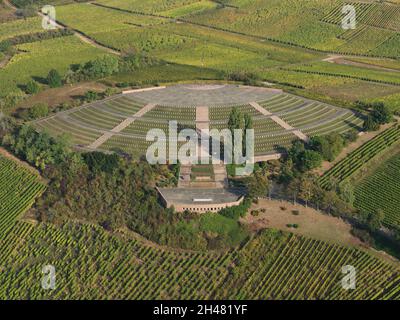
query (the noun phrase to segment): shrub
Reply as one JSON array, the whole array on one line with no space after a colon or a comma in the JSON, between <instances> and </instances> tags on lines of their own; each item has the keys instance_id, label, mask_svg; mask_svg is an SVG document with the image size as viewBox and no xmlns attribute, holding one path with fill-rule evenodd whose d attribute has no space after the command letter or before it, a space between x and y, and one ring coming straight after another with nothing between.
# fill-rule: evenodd
<instances>
[{"instance_id":1,"label":"shrub","mask_svg":"<svg viewBox=\"0 0 400 320\"><path fill-rule=\"evenodd\" d=\"M49 108L47 104L43 103L40 103L36 104L32 107L29 110L29 116L31 119L35 119L45 117L49 114Z\"/></svg>"},{"instance_id":2,"label":"shrub","mask_svg":"<svg viewBox=\"0 0 400 320\"><path fill-rule=\"evenodd\" d=\"M244 217L251 205L251 200L247 198L246 198L240 205L222 209L219 213L223 216L236 220L240 218L240 217Z\"/></svg>"},{"instance_id":3,"label":"shrub","mask_svg":"<svg viewBox=\"0 0 400 320\"><path fill-rule=\"evenodd\" d=\"M354 142L356 141L358 137L358 132L356 131L358 130L352 129L343 134L344 139L348 142Z\"/></svg>"},{"instance_id":4,"label":"shrub","mask_svg":"<svg viewBox=\"0 0 400 320\"><path fill-rule=\"evenodd\" d=\"M94 101L98 99L98 93L94 91L93 91L90 90L85 93L84 99L86 102L90 102Z\"/></svg>"},{"instance_id":5,"label":"shrub","mask_svg":"<svg viewBox=\"0 0 400 320\"><path fill-rule=\"evenodd\" d=\"M6 41L1 41L0 44L0 52L7 52L11 49L12 45L10 41L8 40L4 40Z\"/></svg>"},{"instance_id":6,"label":"shrub","mask_svg":"<svg viewBox=\"0 0 400 320\"><path fill-rule=\"evenodd\" d=\"M259 216L259 210L252 210L251 213L252 216Z\"/></svg>"},{"instance_id":7,"label":"shrub","mask_svg":"<svg viewBox=\"0 0 400 320\"><path fill-rule=\"evenodd\" d=\"M61 87L62 85L62 79L60 75L57 70L53 69L48 73L47 80L47 82L50 87L53 88Z\"/></svg>"},{"instance_id":8,"label":"shrub","mask_svg":"<svg viewBox=\"0 0 400 320\"><path fill-rule=\"evenodd\" d=\"M40 91L40 87L36 81L32 80L28 82L26 86L25 91L28 94L36 94Z\"/></svg>"}]
</instances>

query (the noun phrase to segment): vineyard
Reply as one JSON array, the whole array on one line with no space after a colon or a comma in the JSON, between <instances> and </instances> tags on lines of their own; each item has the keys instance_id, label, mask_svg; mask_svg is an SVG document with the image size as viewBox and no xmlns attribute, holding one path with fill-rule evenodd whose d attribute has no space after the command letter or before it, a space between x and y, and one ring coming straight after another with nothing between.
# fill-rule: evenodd
<instances>
[{"instance_id":1,"label":"vineyard","mask_svg":"<svg viewBox=\"0 0 400 320\"><path fill-rule=\"evenodd\" d=\"M400 5L396 5L384 3L367 3L357 2L355 3L348 3L356 9L356 21L357 25L355 30L350 30L339 36L338 38L346 40L346 43L338 47L335 51L346 53L362 53L380 56L399 57L398 44L394 41L398 40L400 29ZM324 22L336 25L340 25L343 17L341 5L330 11L326 16L321 19Z\"/></svg>"},{"instance_id":2,"label":"vineyard","mask_svg":"<svg viewBox=\"0 0 400 320\"><path fill-rule=\"evenodd\" d=\"M18 165L14 162L2 156L0 156L0 226L0 239L4 237L8 230L13 226L16 219L32 205L35 200L45 189L45 185L41 182L37 176L31 173L26 169Z\"/></svg>"},{"instance_id":3,"label":"vineyard","mask_svg":"<svg viewBox=\"0 0 400 320\"><path fill-rule=\"evenodd\" d=\"M378 27L384 29L388 29L396 31L400 31L400 6L391 4L366 3L359 2L349 3L349 4L355 7L357 20L364 25L368 25ZM338 6L326 15L322 20L329 23L336 24L340 24L342 20L343 15L341 14L342 6Z\"/></svg>"},{"instance_id":4,"label":"vineyard","mask_svg":"<svg viewBox=\"0 0 400 320\"><path fill-rule=\"evenodd\" d=\"M230 112L234 106L253 117L255 133L255 154L260 155L280 152L288 148L296 137L291 130L285 129L272 120L270 116L261 113L249 104L253 99L259 100L261 107L281 118L294 128L301 130L310 136L322 135L334 132L343 133L355 128L361 129L362 119L353 112L314 101L310 101L290 94L271 94L269 90L245 89L237 89L233 86L223 86L219 89L205 90L206 96L199 95L197 90L188 89L178 85L149 93L120 95L79 108L57 114L51 117L36 121L33 125L39 130L46 130L56 135L63 133L67 133L72 137L75 144L80 147L89 147L96 139L105 134L112 134L111 138L104 142L98 149L126 152L138 157L145 154L150 142L146 142L146 134L151 129L161 129L167 133L169 121L176 120L180 129L195 127L196 103L209 105L210 118L209 125L211 129L226 129ZM135 121L119 132L112 132L115 127L126 119L133 116ZM149 103L156 104L152 109L139 117L134 116L141 109ZM238 104L247 100L246 104Z\"/></svg>"},{"instance_id":5,"label":"vineyard","mask_svg":"<svg viewBox=\"0 0 400 320\"><path fill-rule=\"evenodd\" d=\"M62 73L66 72L72 63L84 63L97 56L105 54L99 49L82 42L77 38L73 36L64 37L19 45L16 47L22 51L11 59L6 67L0 70L0 96L4 96L8 93L15 91L23 84L25 84L33 78L42 79L46 77L49 71L53 68Z\"/></svg>"},{"instance_id":6,"label":"vineyard","mask_svg":"<svg viewBox=\"0 0 400 320\"><path fill-rule=\"evenodd\" d=\"M224 252L211 252L207 253L169 250L146 244L123 234L109 235L96 226L69 223L59 228L44 224L35 227L19 221L3 242L2 252L9 253L0 256L0 265L4 271L0 277L0 298L5 299L82 299L185 299L334 299L399 299L400 270L359 250L274 231L267 231L248 242L243 248ZM346 291L340 287L341 267L349 263L357 269L357 289ZM48 263L56 267L56 290L41 290L42 267Z\"/></svg>"},{"instance_id":7,"label":"vineyard","mask_svg":"<svg viewBox=\"0 0 400 320\"><path fill-rule=\"evenodd\" d=\"M332 181L339 182L339 183L350 177L361 169L363 165L389 147L398 142L400 135L400 126L397 125L386 130L382 133L364 144L349 155L324 174L320 179L320 184L324 187L328 187Z\"/></svg>"},{"instance_id":8,"label":"vineyard","mask_svg":"<svg viewBox=\"0 0 400 320\"><path fill-rule=\"evenodd\" d=\"M399 57L399 34L389 24L385 29L373 24L360 24L356 30L343 31L327 14L336 8L336 3L326 0L276 1L225 1L226 6L206 0L145 1L101 0L93 3L75 3L57 6L57 21L75 30L101 45L123 52L142 52L176 65L151 66L130 74L119 74L111 77L112 81L123 84L164 82L181 80L183 76L179 71L182 67L198 69L195 75L188 74L188 79L219 79L225 74L240 72L251 72L268 81L303 87L311 93L317 84L324 90L334 82L348 83L350 79L357 81L366 81L378 85L399 85L397 73L347 66L341 66L314 62L323 59L324 51L391 57ZM18 93L31 78L41 81L52 67L64 75L69 66L95 59L98 55L106 52L75 37L63 38L18 45L19 54L15 55L0 72L0 96ZM36 17L1 23L0 40L42 31L40 18ZM361 100L368 91L360 91L355 100ZM58 47L63 47L62 52L58 52Z\"/></svg>"},{"instance_id":9,"label":"vineyard","mask_svg":"<svg viewBox=\"0 0 400 320\"><path fill-rule=\"evenodd\" d=\"M300 65L293 67L288 68L287 70L298 72L324 75L357 79L365 81L395 85L400 85L400 78L398 72L383 71L379 70L374 70L351 66L341 65L336 65L326 62L317 62L312 64L306 64Z\"/></svg>"},{"instance_id":10,"label":"vineyard","mask_svg":"<svg viewBox=\"0 0 400 320\"><path fill-rule=\"evenodd\" d=\"M41 20L38 18L30 18L17 20L1 24L0 33L0 41L17 36L25 34L43 31L41 27Z\"/></svg>"},{"instance_id":11,"label":"vineyard","mask_svg":"<svg viewBox=\"0 0 400 320\"><path fill-rule=\"evenodd\" d=\"M400 191L400 155L396 153L393 157L379 165L373 174L369 175L365 178L357 185L355 194L356 196L355 206L368 213L372 213L379 209L383 210L385 215L384 224L391 227L400 228L400 217L399 210L400 200L398 195Z\"/></svg>"},{"instance_id":12,"label":"vineyard","mask_svg":"<svg viewBox=\"0 0 400 320\"><path fill-rule=\"evenodd\" d=\"M198 217L161 210L154 185L220 185L246 188L249 195L266 194L273 176L274 182L293 177L300 182L301 198L308 198L304 191L310 185L308 174L298 172L300 161L286 161L256 166L256 174L242 179L231 177L227 183L221 165L196 165L179 172L179 166L150 167L134 161L143 158L153 141L145 138L151 129L161 129L169 139L170 121L176 121L178 134L184 129L227 129L232 122L240 122L244 113L252 117L256 161L280 158L296 140L337 133L360 133L368 111L356 112L353 108L364 103L382 102L391 110L400 114L400 1L282 0L52 0L61 31L47 32L36 9L45 4L45 0L0 0L0 137L14 149L33 154L44 144L51 143L57 152L71 152L56 142L37 134L27 143L22 131L15 129L23 122L54 137L63 134L78 152L117 152L122 158L95 153L83 156L53 157L54 163L40 173L0 153L0 299L93 299L274 300L400 300L400 264L388 254L398 255L396 249L382 244L371 231L372 246L359 226L346 224L349 246L322 240L331 236L308 238L307 211L278 207L289 216L281 230L291 230L295 233L263 228L263 224L273 226L270 216L263 216L271 207L249 210L255 222L247 224L230 217L243 207L229 208L216 215L217 208ZM362 145L330 168L318 181L324 190L321 203L336 202L331 207L340 211L343 193L328 192L347 180L354 186L354 207L364 215L384 211L383 226L400 231L400 125L396 123ZM42 267L52 264L57 272L55 290L42 290ZM226 189L210 190L198 197L190 189L188 198L198 203L221 197L229 203ZM357 24L355 29L342 29L343 4L355 5ZM356 269L356 290L342 289L343 267L349 265ZM119 69L107 67L107 60L93 60L112 53L118 61ZM312 153L302 152L299 156L304 163ZM147 239L157 239L174 247L162 246ZM195 246L208 249L200 251L180 249ZM188 137L181 136L176 146L182 146ZM63 170L68 164L74 173L69 176ZM243 114L230 120L235 108ZM170 189L183 197L185 189ZM85 207L84 215L70 208ZM337 235L343 230L332 224ZM169 141L160 148L170 148ZM322 234L326 229L316 228Z\"/></svg>"}]
</instances>

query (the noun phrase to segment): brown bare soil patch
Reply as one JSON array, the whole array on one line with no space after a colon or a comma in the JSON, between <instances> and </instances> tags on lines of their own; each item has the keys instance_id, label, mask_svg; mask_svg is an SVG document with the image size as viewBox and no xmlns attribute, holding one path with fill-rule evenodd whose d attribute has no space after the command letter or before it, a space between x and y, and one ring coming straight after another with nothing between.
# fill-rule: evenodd
<instances>
[{"instance_id":1,"label":"brown bare soil patch","mask_svg":"<svg viewBox=\"0 0 400 320\"><path fill-rule=\"evenodd\" d=\"M350 233L351 227L349 224L338 218L324 214L314 209L299 204L295 205L289 202L276 200L270 200L260 199L258 204L253 204L249 211L255 210L259 210L258 217L248 213L245 218L241 219L241 222L248 226L254 232L267 228L273 228L294 233L321 240L337 243L343 245L347 245L359 247L364 246L361 241ZM298 228L288 227L289 224L297 224ZM261 212L262 208L266 212Z\"/></svg>"},{"instance_id":2,"label":"brown bare soil patch","mask_svg":"<svg viewBox=\"0 0 400 320\"><path fill-rule=\"evenodd\" d=\"M48 89L41 92L23 101L18 107L21 108L27 108L32 106L38 103L45 103L52 107L56 106L62 103L69 102L77 98L83 96L88 90L99 91L97 92L104 91L107 87L101 83L95 82L87 82L73 85L67 85L60 88Z\"/></svg>"}]
</instances>

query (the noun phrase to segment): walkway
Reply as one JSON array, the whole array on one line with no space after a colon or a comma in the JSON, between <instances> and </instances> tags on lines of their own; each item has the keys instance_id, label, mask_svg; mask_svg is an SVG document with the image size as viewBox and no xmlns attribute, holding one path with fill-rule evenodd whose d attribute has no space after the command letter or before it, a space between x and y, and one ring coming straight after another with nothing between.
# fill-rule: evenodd
<instances>
[{"instance_id":1,"label":"walkway","mask_svg":"<svg viewBox=\"0 0 400 320\"><path fill-rule=\"evenodd\" d=\"M273 114L255 102L250 102L249 104L262 114L266 116L268 116L279 125L285 129L285 130L290 131L299 138L304 141L308 142L309 138L302 132L300 130L296 129L279 117Z\"/></svg>"},{"instance_id":2,"label":"walkway","mask_svg":"<svg viewBox=\"0 0 400 320\"><path fill-rule=\"evenodd\" d=\"M116 133L118 133L133 123L136 119L141 117L155 107L155 105L153 104L148 104L141 109L131 117L129 117L124 120L115 127L110 131L105 133L95 141L86 148L92 149L96 149L99 147L108 140Z\"/></svg>"}]
</instances>

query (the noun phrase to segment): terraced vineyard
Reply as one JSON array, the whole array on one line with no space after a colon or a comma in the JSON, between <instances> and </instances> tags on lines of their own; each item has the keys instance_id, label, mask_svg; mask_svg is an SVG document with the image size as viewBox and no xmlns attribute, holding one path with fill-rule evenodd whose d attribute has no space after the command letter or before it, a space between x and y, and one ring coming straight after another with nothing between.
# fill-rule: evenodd
<instances>
[{"instance_id":1,"label":"terraced vineyard","mask_svg":"<svg viewBox=\"0 0 400 320\"><path fill-rule=\"evenodd\" d=\"M310 136L326 134L333 132L343 133L353 128L360 128L362 124L362 119L352 112L314 101L309 101L293 95L287 94L256 88L239 89L233 86L224 86L216 88L200 87L196 89L186 89L181 86L173 86L166 89L156 90L149 93L120 95L106 100L75 109L35 122L35 127L39 130L45 129L54 134L68 133L72 136L74 143L80 147L87 147L105 133L111 133L112 137L97 148L104 150L121 151L129 153L137 157L144 155L151 142L146 142L146 135L149 130L157 128L168 134L168 122L175 119L178 123L178 130L186 128L196 128L196 105L210 104L209 109L209 128L226 129L229 115L235 104L229 101L241 100L257 98L261 100L260 105L269 112L280 117L293 127L303 131ZM255 144L255 151L257 155L268 154L285 151L296 137L291 131L285 129L267 116L248 103L235 105L241 112L250 114L253 118L256 139ZM128 117L134 119L133 123L117 133L111 131ZM153 108L139 117L134 115L148 104L154 104ZM197 101L189 95L197 90L202 90L207 100L202 100L197 93ZM224 92L231 89L232 94ZM179 93L180 88L185 91Z\"/></svg>"},{"instance_id":2,"label":"terraced vineyard","mask_svg":"<svg viewBox=\"0 0 400 320\"><path fill-rule=\"evenodd\" d=\"M361 146L337 164L320 178L320 182L321 186L325 187L329 186L331 180L335 180L339 183L348 178L358 171L362 166L381 152L398 141L400 137L400 126L397 125L386 130L382 133Z\"/></svg>"},{"instance_id":3,"label":"terraced vineyard","mask_svg":"<svg viewBox=\"0 0 400 320\"><path fill-rule=\"evenodd\" d=\"M356 9L357 19L361 24L375 26L380 28L384 28L389 29L396 31L400 31L400 6L391 4L366 3L360 2L353 2L348 4L352 5ZM327 14L322 20L329 23L340 24L343 16L341 12L343 6L340 5Z\"/></svg>"},{"instance_id":4,"label":"terraced vineyard","mask_svg":"<svg viewBox=\"0 0 400 320\"><path fill-rule=\"evenodd\" d=\"M359 299L366 299L373 291L368 290L372 287L376 288L375 295L372 299L377 298L381 299L398 298L399 292L398 282L400 278L384 267L384 263L378 262L367 254L357 250L289 234L282 235L277 232L270 231L248 243L238 252L236 269L233 276L229 277L217 293L217 298L222 298L228 295L238 299ZM343 265L353 265L357 271L357 290L343 290L340 285L341 274L340 270ZM394 281L387 282L388 277Z\"/></svg>"},{"instance_id":5,"label":"terraced vineyard","mask_svg":"<svg viewBox=\"0 0 400 320\"><path fill-rule=\"evenodd\" d=\"M20 86L27 83L33 78L45 78L50 70L54 68L61 73L66 72L71 64L80 63L84 63L96 57L103 56L105 53L101 50L88 44L83 42L73 35L64 37L29 43L18 45L19 54L13 57L6 67L0 70L0 97L6 96L8 93L13 92Z\"/></svg>"},{"instance_id":6,"label":"terraced vineyard","mask_svg":"<svg viewBox=\"0 0 400 320\"><path fill-rule=\"evenodd\" d=\"M384 224L388 226L400 229L400 215L399 211L400 201L399 195L400 189L400 154L395 154L393 157L378 166L374 173L368 176L359 183L357 185L355 192L356 197L355 206L363 210L368 213L373 213L380 209L385 212Z\"/></svg>"},{"instance_id":7,"label":"terraced vineyard","mask_svg":"<svg viewBox=\"0 0 400 320\"><path fill-rule=\"evenodd\" d=\"M353 30L349 30L338 36L338 38L347 41L335 49L335 51L346 53L359 53L370 54L378 56L399 57L398 45L394 41L399 37L400 27L400 5L396 5L387 3L374 3L352 2L350 3L356 10L357 27ZM326 16L322 18L323 22L340 25L343 17L342 10L343 5L339 5L329 12Z\"/></svg>"},{"instance_id":8,"label":"terraced vineyard","mask_svg":"<svg viewBox=\"0 0 400 320\"><path fill-rule=\"evenodd\" d=\"M9 253L0 255L0 265L3 271L0 277L0 299L21 299L28 297L32 299L176 299L271 299L275 298L298 299L399 299L400 270L361 251L274 231L268 231L250 241L241 249L224 252L210 252L206 253L169 250L149 245L122 235L112 236L95 226L69 223L59 228L43 224L36 227L19 221L2 244L2 252ZM340 287L341 267L347 263L357 268L357 289L346 291ZM56 269L56 290L42 290L40 284L43 264L53 264ZM63 259L58 258L62 253Z\"/></svg>"},{"instance_id":9,"label":"terraced vineyard","mask_svg":"<svg viewBox=\"0 0 400 320\"><path fill-rule=\"evenodd\" d=\"M0 225L0 238L2 238L13 225L18 216L20 215L30 207L38 196L44 191L45 185L41 182L40 182L38 177L13 161L6 158L0 155Z\"/></svg>"}]
</instances>

